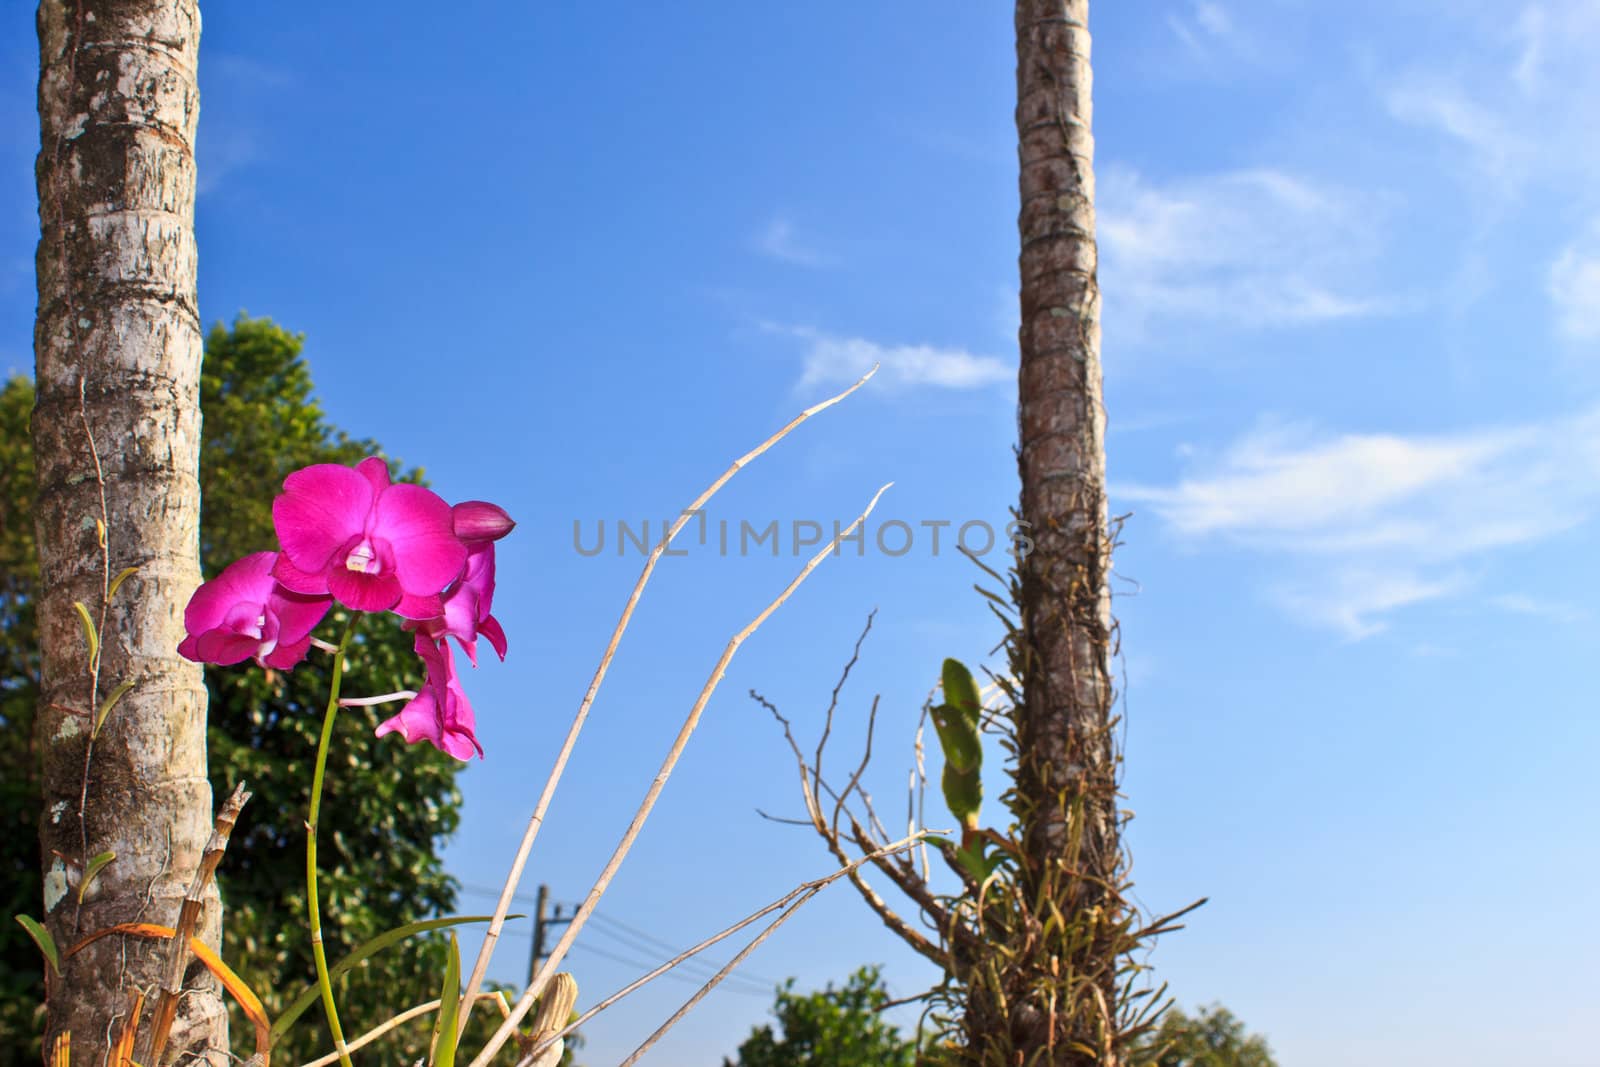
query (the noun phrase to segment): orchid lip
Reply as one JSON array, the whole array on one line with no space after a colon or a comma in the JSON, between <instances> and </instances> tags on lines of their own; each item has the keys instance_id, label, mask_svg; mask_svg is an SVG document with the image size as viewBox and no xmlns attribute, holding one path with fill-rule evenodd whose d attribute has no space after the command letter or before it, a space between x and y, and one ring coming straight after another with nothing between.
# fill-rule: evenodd
<instances>
[{"instance_id":1,"label":"orchid lip","mask_svg":"<svg viewBox=\"0 0 1600 1067\"><path fill-rule=\"evenodd\" d=\"M369 541L363 541L348 553L345 563L346 569L356 573L377 573L381 571L381 564L377 563L375 550Z\"/></svg>"}]
</instances>

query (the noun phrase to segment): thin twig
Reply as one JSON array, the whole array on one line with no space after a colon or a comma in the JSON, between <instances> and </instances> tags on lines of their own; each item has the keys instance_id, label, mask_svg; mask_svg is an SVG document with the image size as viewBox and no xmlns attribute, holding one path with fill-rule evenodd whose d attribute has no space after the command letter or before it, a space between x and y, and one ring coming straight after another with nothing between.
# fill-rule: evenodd
<instances>
[{"instance_id":1,"label":"thin twig","mask_svg":"<svg viewBox=\"0 0 1600 1067\"><path fill-rule=\"evenodd\" d=\"M872 854L863 856L823 877L801 884L757 911L679 954L601 1001L558 1032L550 1036L549 1040L564 1037L611 1006L686 960L714 946L775 911L784 908L801 896L823 888L864 864L913 848L924 838L935 831L923 831L897 842L884 846ZM541 1044L529 1050L534 1053L540 1052L545 1045Z\"/></svg>"},{"instance_id":2,"label":"thin twig","mask_svg":"<svg viewBox=\"0 0 1600 1067\"><path fill-rule=\"evenodd\" d=\"M587 690L572 721L520 843L466 987L467 995L460 1012L459 1033L465 1033L477 989L483 980L532 847L583 726L642 593L661 557L692 516L701 512L707 502L745 466L764 453L809 418L848 397L876 373L877 364L848 389L805 410L755 448L739 458L686 508L650 553L622 611Z\"/></svg>"},{"instance_id":3,"label":"thin twig","mask_svg":"<svg viewBox=\"0 0 1600 1067\"><path fill-rule=\"evenodd\" d=\"M819 785L822 775L822 761L827 741L830 735L841 692L847 681L851 671L858 661L862 645L870 632L876 612L875 608L868 616L863 629L856 641L851 656L842 669L840 677L833 688L825 716L824 726L818 741L813 761L813 791Z\"/></svg>"},{"instance_id":4,"label":"thin twig","mask_svg":"<svg viewBox=\"0 0 1600 1067\"><path fill-rule=\"evenodd\" d=\"M181 906L174 936L168 947L160 993L152 1019L147 1062L154 1064L161 1062L175 1017L189 955L189 942L203 910L205 893L225 852L230 835L243 807L252 796L242 781L219 807L214 820L214 828Z\"/></svg>"},{"instance_id":5,"label":"thin twig","mask_svg":"<svg viewBox=\"0 0 1600 1067\"><path fill-rule=\"evenodd\" d=\"M627 829L604 869L581 904L553 950L513 1010L469 1067L486 1067L533 1004L579 934L631 848L686 746L704 711L739 648L800 586L823 560L833 553L839 542L863 524L892 482L877 491L861 515L810 559L783 590L749 623L730 639L708 678Z\"/></svg>"},{"instance_id":6,"label":"thin twig","mask_svg":"<svg viewBox=\"0 0 1600 1067\"><path fill-rule=\"evenodd\" d=\"M631 1067L662 1037L735 968L807 902L819 892L821 888L809 890L787 908L738 953L621 1063L618 1067Z\"/></svg>"},{"instance_id":7,"label":"thin twig","mask_svg":"<svg viewBox=\"0 0 1600 1067\"><path fill-rule=\"evenodd\" d=\"M942 969L948 969L949 961L941 950L907 922L865 879L852 862L839 833L823 819L819 790L838 801L839 795L834 792L825 779L815 778L793 733L789 720L770 702L752 690L751 696L764 706L780 724L796 761L802 796L812 829L822 838L830 853L842 864L852 885L871 909L887 927L916 951ZM863 846L863 851L870 853L876 849L875 845ZM852 827L858 824L851 816Z\"/></svg>"},{"instance_id":8,"label":"thin twig","mask_svg":"<svg viewBox=\"0 0 1600 1067\"><path fill-rule=\"evenodd\" d=\"M96 635L100 647L89 657L89 700L87 710L90 726L85 747L79 809L80 846L79 869L80 878L86 873L90 857L87 830L87 804L92 756L97 735L99 698L98 691L110 597L109 513L103 468L86 410L86 378L80 375L78 384L80 420L84 431L93 465L98 493L100 513L96 528L101 560L101 603ZM74 911L73 929L79 930L83 898L80 892Z\"/></svg>"},{"instance_id":9,"label":"thin twig","mask_svg":"<svg viewBox=\"0 0 1600 1067\"><path fill-rule=\"evenodd\" d=\"M404 1011L346 1044L347 1051L356 1051L412 1020L438 1010L441 1004L441 999L435 999ZM339 1058L338 1052L332 1052L307 1063L302 1067L326 1067L337 1062ZM500 991L475 994L478 1000L498 999L503 1015L509 1012L509 1005Z\"/></svg>"}]
</instances>

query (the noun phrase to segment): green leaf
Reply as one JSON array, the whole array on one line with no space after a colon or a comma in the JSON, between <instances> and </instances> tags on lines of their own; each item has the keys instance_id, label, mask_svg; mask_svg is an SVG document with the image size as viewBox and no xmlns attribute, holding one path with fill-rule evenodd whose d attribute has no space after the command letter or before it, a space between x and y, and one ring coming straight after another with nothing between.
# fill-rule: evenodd
<instances>
[{"instance_id":1,"label":"green leaf","mask_svg":"<svg viewBox=\"0 0 1600 1067\"><path fill-rule=\"evenodd\" d=\"M118 590L125 580L137 572L138 568L134 567L128 567L123 570L113 578L108 588L107 597L108 601L115 596Z\"/></svg>"},{"instance_id":2,"label":"green leaf","mask_svg":"<svg viewBox=\"0 0 1600 1067\"><path fill-rule=\"evenodd\" d=\"M461 997L459 948L454 931L450 935L450 950L440 997L441 1001L434 1028L432 1067L453 1067L458 1040L457 1025Z\"/></svg>"},{"instance_id":3,"label":"green leaf","mask_svg":"<svg viewBox=\"0 0 1600 1067\"><path fill-rule=\"evenodd\" d=\"M83 902L84 896L89 886L105 866L115 859L115 852L108 850L92 858L86 866L80 885L78 895L79 905Z\"/></svg>"},{"instance_id":4,"label":"green leaf","mask_svg":"<svg viewBox=\"0 0 1600 1067\"><path fill-rule=\"evenodd\" d=\"M99 640L96 628L88 609L81 601L74 601L74 607L78 613L89 649L90 661L91 665L98 663L99 647Z\"/></svg>"},{"instance_id":5,"label":"green leaf","mask_svg":"<svg viewBox=\"0 0 1600 1067\"><path fill-rule=\"evenodd\" d=\"M946 764L962 772L976 771L981 765L982 759L981 740L978 733L960 712L945 704L930 710L930 714L934 723Z\"/></svg>"},{"instance_id":6,"label":"green leaf","mask_svg":"<svg viewBox=\"0 0 1600 1067\"><path fill-rule=\"evenodd\" d=\"M134 685L133 681L129 680L121 683L114 689L102 703L97 713L92 732L92 737L97 737L105 721L116 705L122 698Z\"/></svg>"},{"instance_id":7,"label":"green leaf","mask_svg":"<svg viewBox=\"0 0 1600 1067\"><path fill-rule=\"evenodd\" d=\"M54 973L60 975L59 953L52 936L40 923L26 915L16 915L15 919L27 932L50 964Z\"/></svg>"},{"instance_id":8,"label":"green leaf","mask_svg":"<svg viewBox=\"0 0 1600 1067\"><path fill-rule=\"evenodd\" d=\"M978 689L971 673L962 663L948 657L943 663L942 678L945 703L963 712L975 729L978 725L981 712L981 706Z\"/></svg>"},{"instance_id":9,"label":"green leaf","mask_svg":"<svg viewBox=\"0 0 1600 1067\"><path fill-rule=\"evenodd\" d=\"M979 885L987 880L990 875L1003 859L1003 854L998 852L993 857L985 855L986 849L984 839L980 837L974 840L971 848L959 848L955 850L956 858Z\"/></svg>"},{"instance_id":10,"label":"green leaf","mask_svg":"<svg viewBox=\"0 0 1600 1067\"><path fill-rule=\"evenodd\" d=\"M329 972L330 981L334 981L379 951L418 933L470 923L488 922L493 919L489 914L460 917L450 917L412 922L383 933L363 943L332 967ZM311 984L274 1021L271 1032L274 1044L307 1009L317 1002L320 994L319 986ZM524 914L507 915L507 919L520 919Z\"/></svg>"},{"instance_id":11,"label":"green leaf","mask_svg":"<svg viewBox=\"0 0 1600 1067\"><path fill-rule=\"evenodd\" d=\"M941 783L946 802L952 814L968 829L977 829L982 796L981 779L976 771L963 773L947 762L942 776Z\"/></svg>"}]
</instances>

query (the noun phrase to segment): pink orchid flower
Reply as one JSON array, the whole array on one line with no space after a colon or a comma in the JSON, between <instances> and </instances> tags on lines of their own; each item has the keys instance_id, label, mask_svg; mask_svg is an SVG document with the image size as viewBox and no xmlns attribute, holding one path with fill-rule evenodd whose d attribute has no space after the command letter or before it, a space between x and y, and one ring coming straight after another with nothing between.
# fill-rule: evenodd
<instances>
[{"instance_id":1,"label":"pink orchid flower","mask_svg":"<svg viewBox=\"0 0 1600 1067\"><path fill-rule=\"evenodd\" d=\"M331 606L330 597L299 594L285 589L271 576L278 554L263 551L239 559L196 590L185 610L184 621L188 634L179 647L179 654L193 661L230 666L252 657L260 666L286 670L295 666L308 653L311 633Z\"/></svg>"},{"instance_id":2,"label":"pink orchid flower","mask_svg":"<svg viewBox=\"0 0 1600 1067\"><path fill-rule=\"evenodd\" d=\"M505 659L507 648L506 636L499 622L490 614L494 590L495 572L494 545L489 540L469 544L465 573L443 594L443 613L432 619L405 622L404 626L440 643L448 636L457 639L473 666L477 666L476 644L479 636L487 638L501 660Z\"/></svg>"},{"instance_id":3,"label":"pink orchid flower","mask_svg":"<svg viewBox=\"0 0 1600 1067\"><path fill-rule=\"evenodd\" d=\"M415 649L427 665L427 681L423 689L396 715L380 724L375 731L378 736L397 731L409 745L425 741L458 760L468 761L475 752L481 759L484 751L475 736L475 717L457 676L450 647L444 642L436 643L420 633L416 638Z\"/></svg>"},{"instance_id":4,"label":"pink orchid flower","mask_svg":"<svg viewBox=\"0 0 1600 1067\"><path fill-rule=\"evenodd\" d=\"M440 496L418 485L391 484L386 462L373 456L352 469L334 464L316 464L290 474L272 506L274 525L283 549L273 573L283 585L299 594L326 594L356 610L370 612L393 610L407 618L426 619L443 614L441 590L461 576L468 550L453 531L452 509Z\"/></svg>"}]
</instances>

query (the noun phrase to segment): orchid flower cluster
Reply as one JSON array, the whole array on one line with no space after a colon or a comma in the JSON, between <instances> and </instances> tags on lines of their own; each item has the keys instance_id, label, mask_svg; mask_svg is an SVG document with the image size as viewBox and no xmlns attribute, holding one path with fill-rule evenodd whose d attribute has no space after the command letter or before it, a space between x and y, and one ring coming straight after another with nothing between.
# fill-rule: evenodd
<instances>
[{"instance_id":1,"label":"orchid flower cluster","mask_svg":"<svg viewBox=\"0 0 1600 1067\"><path fill-rule=\"evenodd\" d=\"M414 647L426 668L426 683L398 714L378 725L377 735L398 732L408 744L426 741L461 761L484 753L475 736L475 717L459 681L449 640L453 638L476 667L478 637L484 637L503 661L507 650L505 633L491 613L495 576L494 544L516 525L503 508L484 501L469 501L451 506L428 488L391 482L386 461L372 456L353 467L317 464L291 473L271 509L281 551L254 553L234 562L196 591L185 610L186 637L177 651L192 661L231 666L250 658L263 667L289 671L307 655L315 628L335 602L362 613L394 613L415 636Z\"/></svg>"}]
</instances>

